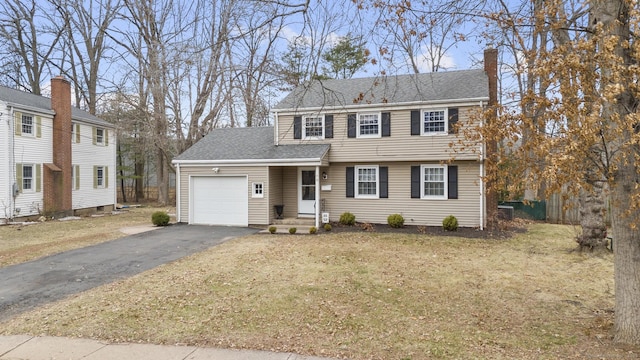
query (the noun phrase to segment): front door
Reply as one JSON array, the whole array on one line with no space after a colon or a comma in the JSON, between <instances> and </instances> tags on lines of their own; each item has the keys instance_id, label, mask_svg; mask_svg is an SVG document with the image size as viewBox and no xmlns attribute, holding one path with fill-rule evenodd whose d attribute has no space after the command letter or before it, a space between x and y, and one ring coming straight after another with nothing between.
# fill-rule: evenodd
<instances>
[{"instance_id":1,"label":"front door","mask_svg":"<svg viewBox=\"0 0 640 360\"><path fill-rule=\"evenodd\" d=\"M298 215L302 217L311 217L315 216L315 196L316 192L315 177L315 169L301 169L299 175L299 194Z\"/></svg>"}]
</instances>

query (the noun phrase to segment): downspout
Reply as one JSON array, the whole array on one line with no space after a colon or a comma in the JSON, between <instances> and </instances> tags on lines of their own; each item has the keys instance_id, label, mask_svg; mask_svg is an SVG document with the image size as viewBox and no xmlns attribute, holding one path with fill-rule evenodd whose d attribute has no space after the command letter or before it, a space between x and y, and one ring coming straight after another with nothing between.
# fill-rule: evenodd
<instances>
[{"instance_id":1,"label":"downspout","mask_svg":"<svg viewBox=\"0 0 640 360\"><path fill-rule=\"evenodd\" d=\"M181 201L181 193L180 189L181 189L180 183L181 183L180 167L180 163L176 163L176 222L181 222L181 205L180 207Z\"/></svg>"},{"instance_id":2,"label":"downspout","mask_svg":"<svg viewBox=\"0 0 640 360\"><path fill-rule=\"evenodd\" d=\"M315 207L314 205L315 211L315 226L317 230L319 228L320 220L320 174L319 176L320 167L316 165L315 172Z\"/></svg>"},{"instance_id":3,"label":"downspout","mask_svg":"<svg viewBox=\"0 0 640 360\"><path fill-rule=\"evenodd\" d=\"M480 231L484 230L484 215L485 211L484 207L485 207L484 201L485 197L484 186L484 141L481 141L480 148L480 179L481 177L480 186ZM480 119L480 127L483 128L483 121L481 116ZM483 104L484 103L480 102L480 107L483 108Z\"/></svg>"},{"instance_id":4,"label":"downspout","mask_svg":"<svg viewBox=\"0 0 640 360\"><path fill-rule=\"evenodd\" d=\"M279 144L278 124L278 113L276 112L274 112L274 142L275 146L278 146Z\"/></svg>"},{"instance_id":5,"label":"downspout","mask_svg":"<svg viewBox=\"0 0 640 360\"><path fill-rule=\"evenodd\" d=\"M15 212L15 198L16 194L14 189L17 184L16 173L15 156L14 152L15 134L14 106L9 106L8 123L8 142L7 140L8 150L9 165L8 174L8 189L9 197L8 195L9 202L8 206L10 211L6 220L13 219Z\"/></svg>"}]
</instances>

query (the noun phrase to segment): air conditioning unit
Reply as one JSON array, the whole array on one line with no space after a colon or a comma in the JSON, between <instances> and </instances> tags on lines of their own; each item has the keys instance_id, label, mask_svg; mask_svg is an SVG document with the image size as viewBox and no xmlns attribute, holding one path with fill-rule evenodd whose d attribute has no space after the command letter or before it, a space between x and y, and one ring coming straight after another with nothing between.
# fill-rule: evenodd
<instances>
[{"instance_id":1,"label":"air conditioning unit","mask_svg":"<svg viewBox=\"0 0 640 360\"><path fill-rule=\"evenodd\" d=\"M498 208L498 216L500 219L509 220L513 220L515 216L514 208L513 206L499 205Z\"/></svg>"}]
</instances>

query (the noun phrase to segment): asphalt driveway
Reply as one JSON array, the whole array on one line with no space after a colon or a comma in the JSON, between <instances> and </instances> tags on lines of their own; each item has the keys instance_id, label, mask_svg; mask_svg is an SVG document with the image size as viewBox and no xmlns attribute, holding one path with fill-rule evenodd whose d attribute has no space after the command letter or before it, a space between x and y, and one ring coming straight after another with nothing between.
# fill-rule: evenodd
<instances>
[{"instance_id":1,"label":"asphalt driveway","mask_svg":"<svg viewBox=\"0 0 640 360\"><path fill-rule=\"evenodd\" d=\"M0 322L22 312L113 281L131 276L222 243L233 238L256 233L256 229L245 228L178 224L164 228L125 237L115 240L50 256L24 263L0 268Z\"/></svg>"}]
</instances>

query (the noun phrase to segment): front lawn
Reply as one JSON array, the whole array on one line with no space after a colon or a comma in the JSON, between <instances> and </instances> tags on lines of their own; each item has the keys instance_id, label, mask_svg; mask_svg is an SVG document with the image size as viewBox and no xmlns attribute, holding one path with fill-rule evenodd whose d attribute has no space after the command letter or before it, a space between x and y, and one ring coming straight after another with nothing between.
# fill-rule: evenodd
<instances>
[{"instance_id":1,"label":"front lawn","mask_svg":"<svg viewBox=\"0 0 640 360\"><path fill-rule=\"evenodd\" d=\"M636 359L639 349L617 349L610 342L613 302L613 254L603 254L595 256L575 252L575 229L568 226L533 224L528 231L507 239L475 239L413 234L373 233L340 233L317 236L259 234L233 240L209 250L113 284L107 285L23 315L0 325L0 334L26 334L83 337L119 342L146 342L162 344L185 344L269 350L354 359L536 359L601 358Z\"/></svg>"}]
</instances>

